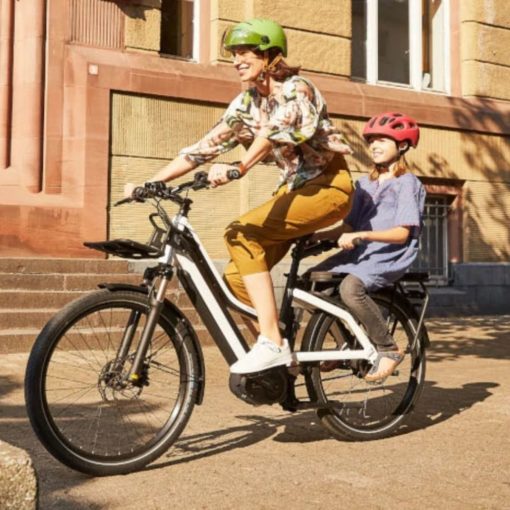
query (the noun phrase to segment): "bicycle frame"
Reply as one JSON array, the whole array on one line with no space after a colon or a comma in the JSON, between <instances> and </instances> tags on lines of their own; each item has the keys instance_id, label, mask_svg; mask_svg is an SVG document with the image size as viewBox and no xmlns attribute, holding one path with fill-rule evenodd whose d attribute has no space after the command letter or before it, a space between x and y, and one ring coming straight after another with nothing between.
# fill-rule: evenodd
<instances>
[{"instance_id":1,"label":"bicycle frame","mask_svg":"<svg viewBox=\"0 0 510 510\"><path fill-rule=\"evenodd\" d=\"M165 224L165 230L159 228L151 218L151 222L156 228L156 234L163 233L163 241L160 248L127 240L112 241L116 249L106 247L112 242L96 243L85 243L90 247L116 254L120 247L122 256L129 256L124 250L138 249L136 257L160 255L158 271L151 272L144 284L150 285L150 312L127 377L133 382L138 381L150 341L160 313L164 305L166 290L176 267L178 279L229 366L248 353L249 347L230 312L232 310L251 320L257 320L256 310L240 301L233 295L216 268L188 219L192 199L180 197L179 193L187 188L201 189L209 184L196 174L195 181L183 184L171 190L155 182L156 187L150 191L153 195L172 200L180 206L177 214L171 220L157 200L157 214ZM296 287L297 273L303 249L299 242L293 252L293 262L288 277L280 313L280 321L292 349L294 363L307 363L334 360L348 360L365 359L372 363L377 359L377 352L362 328L348 311L319 295ZM294 345L297 328L295 308L308 310L312 312L322 311L340 320L360 343L361 349L342 349L308 352L295 350ZM131 344L133 327L127 326L116 362L122 364ZM152 286L155 274L161 275L158 288ZM123 199L117 205L133 199ZM137 321L134 316L129 321Z\"/></svg>"},{"instance_id":2,"label":"bicycle frame","mask_svg":"<svg viewBox=\"0 0 510 510\"><path fill-rule=\"evenodd\" d=\"M250 319L257 319L255 310L241 302L232 294L220 275L186 216L178 214L172 221L172 227L180 234L178 243L174 234L165 254L160 260L163 264L170 264L173 258L178 268L177 275L189 297L227 362L232 364L249 350L247 344L228 309L232 309ZM350 313L313 293L292 287L286 290L289 294L288 299L293 306L314 311L321 310L337 318L344 323L357 339L363 349L308 352L294 352L294 361L301 363L334 360L366 359L373 362L377 356L377 352L363 330ZM285 297L281 312L282 316L286 314Z\"/></svg>"}]
</instances>

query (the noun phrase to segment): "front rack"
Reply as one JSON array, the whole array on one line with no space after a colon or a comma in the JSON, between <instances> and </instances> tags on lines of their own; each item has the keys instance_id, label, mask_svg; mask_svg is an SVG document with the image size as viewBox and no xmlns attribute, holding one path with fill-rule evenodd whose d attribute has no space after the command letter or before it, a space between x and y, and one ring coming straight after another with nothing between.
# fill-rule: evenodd
<instances>
[{"instance_id":1,"label":"front rack","mask_svg":"<svg viewBox=\"0 0 510 510\"><path fill-rule=\"evenodd\" d=\"M156 218L160 217L157 213L153 213L148 217L154 228L149 240L146 244L129 239L116 239L98 242L83 242L86 247L123 258L133 259L158 258L163 255L170 231L170 228L163 228L156 223Z\"/></svg>"},{"instance_id":2,"label":"front rack","mask_svg":"<svg viewBox=\"0 0 510 510\"><path fill-rule=\"evenodd\" d=\"M115 255L119 257L133 259L156 258L162 257L163 249L128 239L115 239L101 242L84 242L85 246L111 255Z\"/></svg>"}]
</instances>

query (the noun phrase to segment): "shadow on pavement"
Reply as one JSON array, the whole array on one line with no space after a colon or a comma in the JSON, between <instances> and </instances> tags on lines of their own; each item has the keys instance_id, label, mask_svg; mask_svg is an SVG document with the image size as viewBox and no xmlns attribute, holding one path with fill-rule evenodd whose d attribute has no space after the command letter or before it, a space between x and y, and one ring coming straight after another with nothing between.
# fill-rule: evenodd
<instances>
[{"instance_id":1,"label":"shadow on pavement","mask_svg":"<svg viewBox=\"0 0 510 510\"><path fill-rule=\"evenodd\" d=\"M293 442L312 442L329 439L329 435L324 428L315 422L316 414L310 411L294 415L286 415L281 418L272 418L256 415L244 415L235 417L247 422L246 424L193 435L184 436L173 445L167 454L163 457L163 461L159 461L144 469L151 470L186 463L230 451L235 449L244 448L267 439L277 433L279 428L283 426L292 428L290 435Z\"/></svg>"},{"instance_id":2,"label":"shadow on pavement","mask_svg":"<svg viewBox=\"0 0 510 510\"><path fill-rule=\"evenodd\" d=\"M427 428L445 421L465 411L470 408L475 404L483 401L492 395L491 389L499 387L499 384L492 382L486 382L466 383L460 388L443 388L436 386L436 382L426 381L423 390L422 394L415 408L406 421L406 423L398 433L403 434Z\"/></svg>"},{"instance_id":3,"label":"shadow on pavement","mask_svg":"<svg viewBox=\"0 0 510 510\"><path fill-rule=\"evenodd\" d=\"M506 360L510 359L510 316L492 316L490 317L474 317L432 319L427 319L427 326L431 340L431 347L427 352L427 361L433 362L458 359L467 356L474 356L484 359L491 359ZM477 337L472 337L474 332Z\"/></svg>"},{"instance_id":4,"label":"shadow on pavement","mask_svg":"<svg viewBox=\"0 0 510 510\"><path fill-rule=\"evenodd\" d=\"M273 439L278 442L301 443L314 442L330 439L330 435L320 424L319 420L313 411L275 418L253 415L236 416L246 421L246 425L232 427L184 437L174 445L165 458L146 468L148 470L163 468L189 462L219 454L235 449L247 447L260 441L268 439L284 427ZM460 414L474 405L487 399L493 393L489 390L500 386L492 382L468 383L459 388L443 388L436 386L436 382L426 382L420 399L415 409L397 433L398 436L431 427Z\"/></svg>"}]
</instances>

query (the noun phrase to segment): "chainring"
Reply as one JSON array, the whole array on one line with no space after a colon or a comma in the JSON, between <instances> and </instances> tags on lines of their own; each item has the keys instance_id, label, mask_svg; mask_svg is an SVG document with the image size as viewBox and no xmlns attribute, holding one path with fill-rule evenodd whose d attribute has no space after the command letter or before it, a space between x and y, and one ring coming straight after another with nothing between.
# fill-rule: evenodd
<instances>
[{"instance_id":1,"label":"chainring","mask_svg":"<svg viewBox=\"0 0 510 510\"><path fill-rule=\"evenodd\" d=\"M288 386L288 375L285 367L276 367L266 371L254 374L230 374L229 385L230 389L234 395L245 402L255 406L262 405L269 405L283 402L286 398Z\"/></svg>"}]
</instances>

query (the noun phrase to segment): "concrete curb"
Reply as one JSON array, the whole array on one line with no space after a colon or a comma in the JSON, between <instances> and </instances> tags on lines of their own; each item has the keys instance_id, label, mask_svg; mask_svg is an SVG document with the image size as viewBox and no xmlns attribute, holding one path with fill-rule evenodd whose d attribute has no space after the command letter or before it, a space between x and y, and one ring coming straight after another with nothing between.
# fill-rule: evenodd
<instances>
[{"instance_id":1,"label":"concrete curb","mask_svg":"<svg viewBox=\"0 0 510 510\"><path fill-rule=\"evenodd\" d=\"M21 449L14 447L7 443L0 441L0 507L4 510L34 510L38 508L38 487L36 473L31 459L27 452Z\"/></svg>"}]
</instances>

